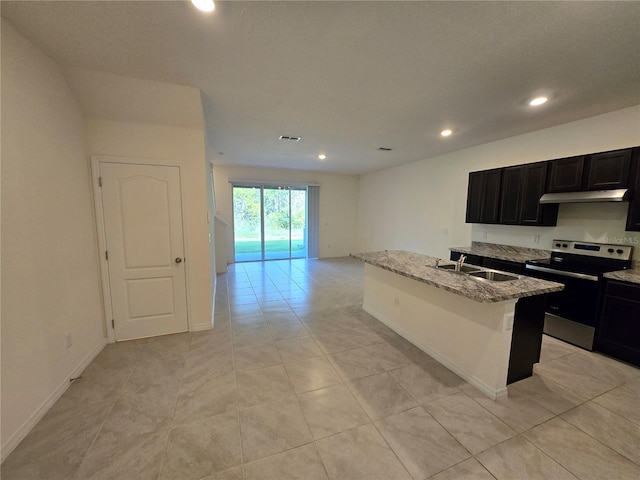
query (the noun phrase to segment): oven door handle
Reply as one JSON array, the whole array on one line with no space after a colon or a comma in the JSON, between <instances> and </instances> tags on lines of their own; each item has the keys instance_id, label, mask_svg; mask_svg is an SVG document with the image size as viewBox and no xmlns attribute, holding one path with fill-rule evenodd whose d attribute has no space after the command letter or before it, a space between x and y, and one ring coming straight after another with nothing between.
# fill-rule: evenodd
<instances>
[{"instance_id":1,"label":"oven door handle","mask_svg":"<svg viewBox=\"0 0 640 480\"><path fill-rule=\"evenodd\" d=\"M562 271L554 269L530 264L526 264L526 269L545 272L555 274L559 276L563 276L575 278L582 279L595 282L599 281L598 277L593 275L578 273L567 271Z\"/></svg>"}]
</instances>

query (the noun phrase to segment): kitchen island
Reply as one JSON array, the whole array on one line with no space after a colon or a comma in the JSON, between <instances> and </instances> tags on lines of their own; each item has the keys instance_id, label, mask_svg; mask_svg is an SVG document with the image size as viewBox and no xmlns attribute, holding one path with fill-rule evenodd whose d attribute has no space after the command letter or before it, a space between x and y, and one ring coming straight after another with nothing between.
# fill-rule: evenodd
<instances>
[{"instance_id":1,"label":"kitchen island","mask_svg":"<svg viewBox=\"0 0 640 480\"><path fill-rule=\"evenodd\" d=\"M506 383L530 376L533 364L538 361L544 320L544 294L562 290L563 284L522 276L510 281L492 282L435 267L437 258L405 251L378 251L351 255L365 263L364 310L388 326L494 400L507 396Z\"/></svg>"}]
</instances>

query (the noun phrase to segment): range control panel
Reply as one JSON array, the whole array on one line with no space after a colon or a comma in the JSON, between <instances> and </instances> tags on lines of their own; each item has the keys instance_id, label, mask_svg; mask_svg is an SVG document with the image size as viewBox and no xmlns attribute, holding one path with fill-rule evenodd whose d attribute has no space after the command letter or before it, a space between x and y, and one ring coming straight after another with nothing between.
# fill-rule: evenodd
<instances>
[{"instance_id":1,"label":"range control panel","mask_svg":"<svg viewBox=\"0 0 640 480\"><path fill-rule=\"evenodd\" d=\"M604 244L583 242L562 240L553 240L552 247L552 252L560 252L602 258L610 258L622 260L630 260L632 257L633 247L626 245Z\"/></svg>"}]
</instances>

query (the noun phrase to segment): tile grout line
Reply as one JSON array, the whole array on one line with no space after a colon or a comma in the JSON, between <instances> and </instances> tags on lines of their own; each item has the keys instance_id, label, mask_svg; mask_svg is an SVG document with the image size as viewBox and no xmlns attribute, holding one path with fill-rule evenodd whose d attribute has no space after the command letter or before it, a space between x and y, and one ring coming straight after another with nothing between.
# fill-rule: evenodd
<instances>
[{"instance_id":1,"label":"tile grout line","mask_svg":"<svg viewBox=\"0 0 640 480\"><path fill-rule=\"evenodd\" d=\"M108 419L112 413L117 403L121 397L126 386L132 374L139 362L142 355L146 349L148 341L146 341L144 347L141 352L136 356L136 360L133 365L126 379L123 383L121 388L118 391L118 395L110 406L108 412L105 416L96 434L93 438L89 446L82 456L82 457L74 471L74 477L80 469L82 463L91 449L92 449L101 433Z\"/></svg>"},{"instance_id":2,"label":"tile grout line","mask_svg":"<svg viewBox=\"0 0 640 480\"><path fill-rule=\"evenodd\" d=\"M239 394L238 389L237 372L235 360L235 348L233 340L233 322L231 318L232 316L231 312L229 312L229 324L232 361L236 394L236 415L240 445L240 460L241 462L240 467L243 479L245 478L244 443L242 435L242 426L240 416ZM229 290L227 278L227 293Z\"/></svg>"},{"instance_id":3,"label":"tile grout line","mask_svg":"<svg viewBox=\"0 0 640 480\"><path fill-rule=\"evenodd\" d=\"M291 299L285 299L286 302L293 311L296 316L303 326L309 333L310 339L311 337L314 342L317 342L313 333L309 331L306 325L303 320L301 320L295 308L297 308L292 305L292 303L296 304L294 303L296 302L291 302ZM523 432L519 432L521 433L516 432L516 435L509 438L504 441L520 436L527 431L540 425L552 419L560 416L562 414L554 414L554 412L549 412L555 415L551 418L546 420L545 421L530 427L526 430ZM499 421L504 424L504 422L492 412L488 410L483 406L477 402L471 397L463 390L460 390L462 391L456 393L464 393L484 410L488 412L491 416L496 418ZM305 419L305 422L307 426L307 429L309 429L308 420L307 422L306 417L300 406L300 402L298 396L298 394L294 392L298 406L301 410ZM379 431L375 425L375 422L371 420L365 409L365 411L364 412L368 419L370 424L373 424L377 431L378 431L388 445L388 443L384 437ZM275 340L273 340L273 334L271 330L269 322L267 320L267 325L271 334L271 338L275 344ZM581 405L590 401L594 399L592 398L593 399L588 399L572 408L577 408L577 406ZM327 359L329 358L329 354L325 352L325 351L321 349L324 357ZM409 396L415 400L418 404L422 406L422 405L414 396L409 393ZM313 440L314 445L316 449L316 451L318 451L317 446L317 441L311 436ZM345 384L349 382L349 380L342 377L342 383ZM548 411L548 409L542 405L540 405L537 401L536 403L542 408ZM451 435L451 432L450 432L439 423L436 418L436 422L439 424ZM285 372L287 372L287 375L290 383L291 383L291 379L285 367ZM278 352L282 361L283 366L284 365L284 361L278 349ZM331 362L330 363L335 370L335 365ZM472 456L468 458L475 458L475 455L470 455ZM479 462L485 470L486 472L486 468L481 464L483 463ZM352 349L347 349L343 351L346 351L353 350L353 347ZM280 454L272 455L274 456L278 455L285 452L283 452L278 453ZM558 383L552 380L556 385ZM327 472L326 471L326 466L325 468L325 473L329 473ZM336 435L343 432L338 432L340 433L334 434ZM403 466L404 468L404 464L400 461ZM560 464L563 468L565 468L564 466ZM401 368L401 366L400 366L396 368ZM601 395L605 393L607 392L603 392ZM358 402L357 400L358 404L360 404L359 400ZM597 439L594 439L600 443ZM284 450L286 451L290 450L292 449L287 449L289 450ZM478 454L482 453L483 452L479 452ZM385 372L389 370L384 370ZM567 413L565 412L567 411L563 412L561 413ZM261 308L261 305L258 306ZM494 447L490 447L488 448L492 448ZM468 450L466 451L470 453ZM264 458L268 458L270 457L266 457ZM323 465L324 467L324 463L323 461ZM349 430L344 430L346 431L350 430L348 429ZM325 437L327 438L331 437L329 436L330 437ZM322 318L322 317L323 316L319 317ZM560 384L558 384L558 385L562 385ZM538 448L537 445L536 448ZM332 314L327 314L330 315ZM384 342L379 342L382 343ZM277 345L276 348L277 350ZM409 362L412 363L414 362ZM378 372L381 373L383 372ZM613 387L616 388L618 387ZM593 397L596 398L598 397ZM354 427L357 428L359 427Z\"/></svg>"},{"instance_id":4,"label":"tile grout line","mask_svg":"<svg viewBox=\"0 0 640 480\"><path fill-rule=\"evenodd\" d=\"M524 435L526 433L555 419L559 419L565 422L584 433L604 447L620 455L635 464L634 462L611 447L610 447L581 429L562 418L561 415L575 409L592 400L587 400L561 413L557 414L547 409L546 410L552 413L553 416L539 423L533 425L521 432L516 431L516 435L515 435L483 450L472 456L475 457L514 438L519 437L531 444L559 465L564 469L577 477L577 474L575 473L556 458L543 450L535 444L529 441ZM476 402L480 407L484 409L495 417L502 422L502 420L482 405ZM537 402L534 402L540 407L545 408ZM467 395L470 399L476 401L468 395ZM507 424L512 430L515 430Z\"/></svg>"},{"instance_id":5,"label":"tile grout line","mask_svg":"<svg viewBox=\"0 0 640 480\"><path fill-rule=\"evenodd\" d=\"M295 400L304 420L307 431L311 439L310 443L297 446L267 457L255 461L262 460L280 455L305 445L313 444L316 453L325 472L326 478L330 478L327 468L321 456L315 439L311 431L308 421L300 404L299 395L295 390L289 371L285 368L285 363L279 350L276 345L276 349L282 361L283 368L293 392ZM311 338L315 345L315 341L311 335L311 332L307 329L305 324L300 320L294 310L294 314L298 319L298 320L309 334L308 338ZM287 300L287 303L293 312L293 309ZM313 357L318 358L325 357L324 353L319 357ZM290 340L296 340L295 339L288 339Z\"/></svg>"},{"instance_id":6,"label":"tile grout line","mask_svg":"<svg viewBox=\"0 0 640 480\"><path fill-rule=\"evenodd\" d=\"M244 443L242 433L242 424L241 419L239 394L236 364L235 357L235 346L233 340L233 324L231 312L229 312L230 317L229 326L231 337L230 341L231 345L232 362L234 374L235 387L236 391L236 415L238 427L238 432L240 443L240 454L242 477L245 478L245 471L244 464L245 466L244 451ZM228 284L228 278L227 280L227 286Z\"/></svg>"},{"instance_id":7,"label":"tile grout line","mask_svg":"<svg viewBox=\"0 0 640 480\"><path fill-rule=\"evenodd\" d=\"M292 297L289 299L285 299L286 291L278 292L282 297L283 301L289 308L299 323L301 324L308 335L307 337L296 337L282 340L284 341L294 341L300 338L310 338L320 349L323 355L307 358L297 359L290 363L300 362L315 358L325 358L331 367L340 377L340 383L334 385L346 385L351 396L355 398L357 403L364 413L369 422L364 425L372 424L387 446L394 454L406 470L408 469L400 459L376 425L376 421L371 418L360 402L349 388L348 384L355 381L384 373L387 373L401 389L407 393L419 406L425 409L431 418L458 442L457 438L434 417L429 413L425 407L429 402L423 404L413 395L401 385L398 382L389 372L405 367L412 364L416 364L408 354L401 352L410 361L406 364L403 364L355 379L347 379L340 374L337 366L331 361L330 356L339 353L346 352L369 347L376 344L355 347L331 354L325 352L319 344L314 334L307 326L302 317L308 321L317 319L322 320L336 315L351 314L349 310L352 301L342 301L334 308L324 308L329 303L324 300L324 290L326 290L328 296L335 293L339 293L338 289L334 288L328 283L331 279L329 273L333 267L329 268L318 269L316 272L320 281L316 282L311 276L307 274L307 278L317 284L317 288L321 293L316 300L308 300L308 308L303 301L297 301L305 297ZM472 458L479 462L484 470L488 471L484 465L476 457L484 452L515 438L520 437L550 459L555 462L568 472L572 472L553 456L547 453L540 447L523 436L530 431L558 418L578 431L586 435L600 445L635 464L638 464L597 438L565 419L562 416L588 403L592 402L602 408L614 415L632 424L637 424L622 415L603 406L596 403L596 399L616 389L623 387L627 382L621 383L614 383L614 385L609 389L595 396L587 398L581 401L570 408L556 414L537 400L533 400L535 405L546 411L551 413L552 417L530 426L521 432L516 431L507 424L499 417L471 396L469 390L462 390L448 394L432 401L437 401L452 395L456 395L462 393L472 400L485 411L500 422L506 425L516 433L516 434L474 455L463 445L460 444L471 456L466 459L459 462L456 465ZM245 475L245 465L283 454L297 448L313 443L316 452L319 456L325 472L328 477L328 470L322 458L319 454L318 441L319 441L365 426L362 425L347 429L317 440L311 435L311 442L295 447L287 449L282 452L259 459L245 464L243 439L242 436L242 428L240 420L240 413L241 409L239 404L238 387L238 373L235 355L236 348L233 343L233 330L238 328L232 321L231 309L229 284L230 278L225 276L226 290L226 305L228 316L228 327L230 336L232 363L234 374L236 397L235 401L236 405L236 415L240 444L240 467L243 478ZM90 445L81 459L74 473L76 474L87 453L93 448L98 438L103 434L104 427L108 420L111 416L115 407L123 397L124 393L137 366L139 365L148 349L148 344L145 344L137 355L134 363L110 408L99 428ZM274 344L280 360L290 385L293 387L292 381L281 353L277 347L275 338L270 324L266 318L262 303L270 303L258 301L254 291L256 298L255 304L260 312L267 326L272 341L267 343ZM323 389L329 387L319 387L312 390L306 391L299 394L293 390L293 395L296 399L296 403L303 416L307 430L311 434L309 423L300 402L300 395ZM157 477L161 477L165 462L172 431L174 426L166 428L170 431L160 460L160 468ZM279 280L274 277L269 276L269 269L263 269L262 273L257 273L257 275L267 276L277 289L278 281L287 281L282 279ZM554 379L541 375L546 380L565 389L570 389ZM390 416L404 412L416 407L410 407L400 411L391 413L377 421L382 421ZM391 339L380 336L381 340L378 344L387 344L393 346ZM348 275L343 275L338 279L341 284L348 285ZM310 286L305 290L289 276L289 280L297 285L306 293L314 289ZM185 372L183 371L178 384L178 393L183 383L185 376ZM273 262L274 267L284 272L284 264ZM566 357L581 352L572 352L556 358L551 361ZM173 409L174 417L177 407L178 394L176 397L176 403ZM363 328L369 329L369 325L365 323L361 323ZM191 345L188 353L185 357L185 361L191 353ZM268 367L262 367L250 370L253 371ZM318 306L314 306L314 302L318 302ZM594 377L597 381L600 377ZM490 475L495 478L495 476L489 472ZM248 273L243 274L249 277ZM255 288L249 283L252 289ZM253 345L245 347L248 348L252 347ZM349 329L339 331L344 332ZM193 342L193 336L190 341ZM612 383L607 380L606 383ZM517 392L517 386L514 386ZM264 307L268 308L269 304ZM373 329L370 330L375 333ZM303 316L301 317L298 312Z\"/></svg>"},{"instance_id":8,"label":"tile grout line","mask_svg":"<svg viewBox=\"0 0 640 480\"><path fill-rule=\"evenodd\" d=\"M558 418L588 436L592 439L621 456L632 462L634 464L640 466L640 464L634 460L630 458L625 454L619 451L611 446L606 444L601 440L595 437L590 433L586 431L578 425L576 425L561 416L567 413L578 408L583 405L590 402L591 400L584 403L576 406L558 415L553 418ZM614 412L609 412L614 415L625 420L625 418L619 415ZM627 420L627 421L635 426L636 424Z\"/></svg>"},{"instance_id":9,"label":"tile grout line","mask_svg":"<svg viewBox=\"0 0 640 480\"><path fill-rule=\"evenodd\" d=\"M606 406L602 405L594 401L598 398L619 388L624 388L624 384L617 387L589 400L584 403L593 402L600 407L605 409L611 413L612 413L639 427L640 427L640 422L631 419L624 416L619 413L612 410ZM584 405L583 403L577 406Z\"/></svg>"},{"instance_id":10,"label":"tile grout line","mask_svg":"<svg viewBox=\"0 0 640 480\"><path fill-rule=\"evenodd\" d=\"M377 426L374 421L363 407L360 401L355 397L354 397L357 403L365 414L369 421L368 425L369 424L373 425L385 442L390 449L394 454L398 460L405 470L409 473L404 464L397 455L393 449L388 443L386 439L379 430ZM348 380L341 375L342 379L342 384L345 384L348 388L349 392L353 398L353 393L347 384L355 379ZM296 400L299 407L303 414L303 419L304 417L307 424L307 429L309 429L308 422L305 415L303 410L301 409L298 396L300 394L295 393ZM327 361L329 361L330 365L335 369L336 366L330 361L328 357L329 355L324 352L323 351L323 355ZM409 396L411 398L420 406L422 406L420 402L412 395L408 392L406 392ZM366 378L370 376L377 375L382 373L386 373L389 371L385 368L383 371L375 373L371 375L362 378ZM441 426L447 433L453 437L455 441L459 444L456 438L445 428L441 424ZM397 385L402 389L403 392L407 390L401 387L393 377L390 377L394 382ZM311 439L312 437L314 445L317 452L317 444L315 439L312 434ZM285 370L291 384L291 379L288 372L285 367ZM473 456L465 447L461 445L469 454L470 456L469 458ZM381 338L381 343L388 343L388 341ZM311 337L315 344L315 340L313 337L313 332L309 332L311 333ZM329 314L319 318L326 318L326 316L330 316L332 314ZM399 365L395 368L401 368L405 365ZM352 349L348 349L344 351L356 350L357 348ZM326 387L320 387L320 388L312 390L313 391L321 389ZM301 323L308 329L304 321ZM408 364L412 364L414 362L410 361ZM344 432L339 432L335 434L339 434ZM393 412L396 414L401 412ZM326 465L325 468L325 472L328 474L326 471ZM346 330L339 330L342 332ZM440 424L436 419L435 421ZM358 348L364 348L363 346ZM293 307L289 304L292 309ZM402 411L409 410L407 409ZM432 418L433 417L429 414ZM490 415L494 416L493 414ZM283 363L284 365L284 360ZM392 370L394 369L389 369ZM303 392L306 393L308 392ZM324 461L323 464L324 466Z\"/></svg>"}]
</instances>

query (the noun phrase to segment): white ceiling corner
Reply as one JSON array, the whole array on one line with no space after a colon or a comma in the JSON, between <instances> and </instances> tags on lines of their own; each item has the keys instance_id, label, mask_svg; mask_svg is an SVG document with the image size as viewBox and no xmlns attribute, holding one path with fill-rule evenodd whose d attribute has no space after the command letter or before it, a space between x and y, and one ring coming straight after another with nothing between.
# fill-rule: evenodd
<instances>
[{"instance_id":1,"label":"white ceiling corner","mask_svg":"<svg viewBox=\"0 0 640 480\"><path fill-rule=\"evenodd\" d=\"M238 165L360 173L398 165L640 104L640 1L547 2L293 1L218 1L215 13L202 16L186 0L110 2L78 1L2 1L2 15L70 73L70 81L84 109L92 116L194 126L196 115L196 92L202 91L202 106L209 151L225 153L217 161ZM540 92L549 93L553 100L535 110L526 107L526 100ZM278 135L300 135L303 141L293 144L278 141ZM438 133L447 126L455 133L445 140ZM327 153L326 161L317 160L318 153ZM393 148L391 152L378 151L379 146Z\"/></svg>"},{"instance_id":2,"label":"white ceiling corner","mask_svg":"<svg viewBox=\"0 0 640 480\"><path fill-rule=\"evenodd\" d=\"M149 80L140 79L75 68L67 68L66 75L69 83L84 113L89 117L107 120L143 123L199 129L203 129L203 116L200 91L196 88Z\"/></svg>"}]
</instances>

